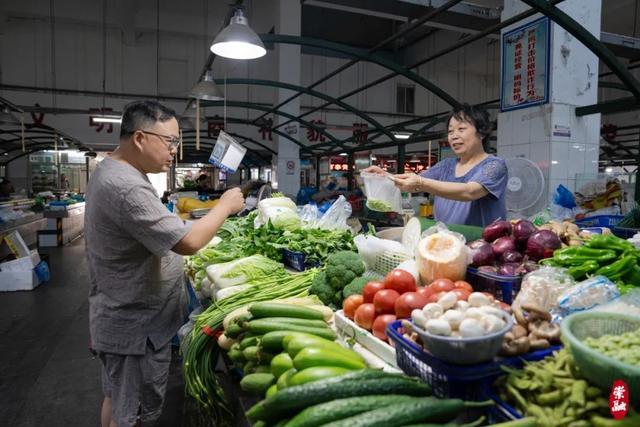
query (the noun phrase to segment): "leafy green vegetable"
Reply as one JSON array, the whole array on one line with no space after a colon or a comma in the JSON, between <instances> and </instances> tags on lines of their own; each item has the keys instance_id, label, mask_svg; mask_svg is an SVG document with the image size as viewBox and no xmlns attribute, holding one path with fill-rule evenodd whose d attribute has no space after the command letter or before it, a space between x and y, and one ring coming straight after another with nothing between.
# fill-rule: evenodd
<instances>
[{"instance_id":1,"label":"leafy green vegetable","mask_svg":"<svg viewBox=\"0 0 640 427\"><path fill-rule=\"evenodd\" d=\"M368 199L366 203L367 208L374 211L385 212L391 212L394 210L392 205L388 202L384 200L378 199Z\"/></svg>"}]
</instances>

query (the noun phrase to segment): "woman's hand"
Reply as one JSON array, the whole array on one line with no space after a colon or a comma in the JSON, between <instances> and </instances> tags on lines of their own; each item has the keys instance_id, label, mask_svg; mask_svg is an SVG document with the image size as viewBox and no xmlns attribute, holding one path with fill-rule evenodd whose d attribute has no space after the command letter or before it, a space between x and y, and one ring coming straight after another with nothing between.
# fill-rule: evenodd
<instances>
[{"instance_id":1,"label":"woman's hand","mask_svg":"<svg viewBox=\"0 0 640 427\"><path fill-rule=\"evenodd\" d=\"M424 191L422 188L423 179L418 175L411 173L406 174L400 174L394 176L395 185L402 191L411 193Z\"/></svg>"},{"instance_id":2,"label":"woman's hand","mask_svg":"<svg viewBox=\"0 0 640 427\"><path fill-rule=\"evenodd\" d=\"M388 173L378 166L373 165L361 171L363 172L375 174L380 175L385 175Z\"/></svg>"}]
</instances>

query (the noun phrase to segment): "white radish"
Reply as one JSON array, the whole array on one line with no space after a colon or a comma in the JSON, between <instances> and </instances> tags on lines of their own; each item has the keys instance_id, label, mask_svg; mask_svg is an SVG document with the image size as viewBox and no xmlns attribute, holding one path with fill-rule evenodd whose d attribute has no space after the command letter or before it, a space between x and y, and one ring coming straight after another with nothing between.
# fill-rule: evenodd
<instances>
[{"instance_id":1,"label":"white radish","mask_svg":"<svg viewBox=\"0 0 640 427\"><path fill-rule=\"evenodd\" d=\"M450 326L448 322L442 319L431 319L427 321L425 330L430 333L434 335L446 336L450 336L452 331Z\"/></svg>"},{"instance_id":2,"label":"white radish","mask_svg":"<svg viewBox=\"0 0 640 427\"><path fill-rule=\"evenodd\" d=\"M452 330L457 330L464 319L464 314L460 311L452 309L445 312L443 316L444 320L448 322Z\"/></svg>"},{"instance_id":3,"label":"white radish","mask_svg":"<svg viewBox=\"0 0 640 427\"><path fill-rule=\"evenodd\" d=\"M440 304L436 303L429 303L423 308L423 312L427 319L434 319L440 317L443 313L443 308Z\"/></svg>"},{"instance_id":4,"label":"white radish","mask_svg":"<svg viewBox=\"0 0 640 427\"><path fill-rule=\"evenodd\" d=\"M491 303L490 299L484 294L480 292L474 292L469 295L467 302L473 307L479 307L484 306L492 304Z\"/></svg>"},{"instance_id":5,"label":"white radish","mask_svg":"<svg viewBox=\"0 0 640 427\"><path fill-rule=\"evenodd\" d=\"M475 319L467 318L462 321L459 327L459 332L463 338L471 338L480 337L485 335L485 331L481 324Z\"/></svg>"},{"instance_id":6,"label":"white radish","mask_svg":"<svg viewBox=\"0 0 640 427\"><path fill-rule=\"evenodd\" d=\"M456 292L450 291L448 292L438 299L438 304L441 305L444 310L449 310L447 309L453 308L458 300Z\"/></svg>"}]
</instances>

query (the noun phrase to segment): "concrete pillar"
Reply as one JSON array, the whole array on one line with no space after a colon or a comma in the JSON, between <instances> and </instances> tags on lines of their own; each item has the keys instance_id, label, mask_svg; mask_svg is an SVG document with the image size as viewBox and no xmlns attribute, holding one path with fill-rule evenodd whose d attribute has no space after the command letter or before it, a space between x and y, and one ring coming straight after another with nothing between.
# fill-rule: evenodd
<instances>
[{"instance_id":1,"label":"concrete pillar","mask_svg":"<svg viewBox=\"0 0 640 427\"><path fill-rule=\"evenodd\" d=\"M277 178L278 190L288 196L296 197L300 186L300 166L299 147L290 141L278 135L274 135L277 141L278 148L277 163ZM278 60L278 81L296 85L300 85L301 79L301 59L300 46L288 44L275 44L275 50ZM301 24L301 5L299 0L277 0L277 8L276 33L287 35L300 36ZM300 115L300 96L279 109L294 116ZM301 132L298 122L292 122L281 129L297 140L301 140ZM293 91L278 89L277 104L293 95ZM288 120L280 115L276 117L278 124Z\"/></svg>"},{"instance_id":2,"label":"concrete pillar","mask_svg":"<svg viewBox=\"0 0 640 427\"><path fill-rule=\"evenodd\" d=\"M550 50L549 103L506 112L498 113L497 154L503 158L523 157L533 161L542 169L546 183L544 193L538 204L529 211L538 211L546 206L558 185L562 184L574 192L581 183L576 181L577 175L598 173L600 129L600 114L576 117L575 107L597 103L598 79L598 57L561 27L551 21L550 36ZM599 38L601 17L601 0L567 0L557 6L583 25L586 29ZM518 0L505 0L502 21L529 9L527 5ZM525 20L504 29L504 33L541 18L542 14L537 14ZM527 46L523 46L523 66L527 66ZM526 97L526 82L523 82L522 93Z\"/></svg>"},{"instance_id":3,"label":"concrete pillar","mask_svg":"<svg viewBox=\"0 0 640 427\"><path fill-rule=\"evenodd\" d=\"M20 194L26 197L31 193L31 169L28 155L19 158L7 164L6 175L8 179L12 182L16 194Z\"/></svg>"}]
</instances>

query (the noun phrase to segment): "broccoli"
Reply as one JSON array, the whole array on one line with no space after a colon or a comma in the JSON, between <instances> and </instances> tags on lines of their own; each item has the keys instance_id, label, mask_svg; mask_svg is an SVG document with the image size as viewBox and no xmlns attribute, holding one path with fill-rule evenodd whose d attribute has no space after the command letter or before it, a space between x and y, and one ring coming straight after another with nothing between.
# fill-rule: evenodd
<instances>
[{"instance_id":1,"label":"broccoli","mask_svg":"<svg viewBox=\"0 0 640 427\"><path fill-rule=\"evenodd\" d=\"M334 299L335 291L328 283L326 273L323 271L316 275L312 282L311 286L309 290L310 293L318 296L322 302L326 305L332 305Z\"/></svg>"},{"instance_id":2,"label":"broccoli","mask_svg":"<svg viewBox=\"0 0 640 427\"><path fill-rule=\"evenodd\" d=\"M326 264L326 278L331 287L335 290L341 290L353 280L364 273L365 269L365 265L357 253L349 251L341 251L328 256Z\"/></svg>"},{"instance_id":3,"label":"broccoli","mask_svg":"<svg viewBox=\"0 0 640 427\"><path fill-rule=\"evenodd\" d=\"M361 295L364 287L368 282L378 280L374 277L365 275L355 279L348 284L343 290L343 297L346 298L352 295Z\"/></svg>"}]
</instances>

